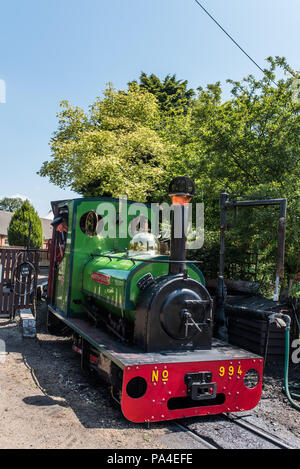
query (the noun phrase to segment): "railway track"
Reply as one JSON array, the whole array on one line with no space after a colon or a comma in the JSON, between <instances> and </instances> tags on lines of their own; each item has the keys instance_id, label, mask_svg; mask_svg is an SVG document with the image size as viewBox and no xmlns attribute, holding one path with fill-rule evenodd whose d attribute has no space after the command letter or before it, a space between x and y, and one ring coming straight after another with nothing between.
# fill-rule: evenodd
<instances>
[{"instance_id":1,"label":"railway track","mask_svg":"<svg viewBox=\"0 0 300 469\"><path fill-rule=\"evenodd\" d=\"M269 442L282 449L297 449L289 444L289 443L265 430L244 419L240 417L236 417L229 415L225 414L224 417L229 421L247 430L248 430L254 434L259 436Z\"/></svg>"},{"instance_id":2,"label":"railway track","mask_svg":"<svg viewBox=\"0 0 300 469\"><path fill-rule=\"evenodd\" d=\"M246 420L242 417L236 417L225 414L217 417L213 422L214 426L218 425L222 427L222 431L227 436L220 438L211 434L211 430L206 432L206 424L180 422L174 422L177 428L195 441L199 449L234 449L235 445L229 440L234 440L238 448L243 449L241 441L244 441L244 448L287 449L299 449L283 439Z\"/></svg>"},{"instance_id":3,"label":"railway track","mask_svg":"<svg viewBox=\"0 0 300 469\"><path fill-rule=\"evenodd\" d=\"M176 427L180 429L181 432L187 433L189 437L196 441L199 445L199 449L222 449L217 444L213 442L211 444L205 437L198 435L195 431L188 429L190 428L178 422L174 422Z\"/></svg>"}]
</instances>

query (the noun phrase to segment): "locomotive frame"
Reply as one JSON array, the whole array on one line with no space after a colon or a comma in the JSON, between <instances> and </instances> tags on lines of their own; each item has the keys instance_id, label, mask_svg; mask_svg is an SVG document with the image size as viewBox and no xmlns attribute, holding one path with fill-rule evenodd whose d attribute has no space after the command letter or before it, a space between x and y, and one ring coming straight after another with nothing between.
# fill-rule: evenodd
<instances>
[{"instance_id":1,"label":"locomotive frame","mask_svg":"<svg viewBox=\"0 0 300 469\"><path fill-rule=\"evenodd\" d=\"M113 397L120 405L124 416L129 420L135 423L154 422L206 415L247 411L253 409L260 401L262 389L263 359L255 354L214 339L212 350L207 351L147 353L141 352L135 348L121 344L102 331L91 326L84 320L72 319L68 320L49 305L49 310L74 331L74 341L73 350L81 355L81 366L83 370L90 368L96 370L105 381L111 384L111 392ZM247 388L244 380L245 376L248 371L259 373L259 380L255 388ZM193 400L191 396L194 387L194 392L203 393L203 399ZM190 376L192 380L190 390L185 378Z\"/></svg>"},{"instance_id":2,"label":"locomotive frame","mask_svg":"<svg viewBox=\"0 0 300 469\"><path fill-rule=\"evenodd\" d=\"M244 411L248 411L256 406L261 398L263 369L263 359L257 355L213 338L211 348L206 346L179 350L164 348L151 350L144 350L130 343L123 343L116 334L111 334L109 324L101 329L91 324L86 313L88 292L83 290L83 269L94 256L103 253L112 263L117 256L115 240L93 236L83 232L82 221L91 212L98 213L99 204L109 202L115 205L116 212L120 214L120 207L118 199L98 199L79 199L51 203L55 217L54 226L67 220L67 227L59 231L65 233L64 251L59 263L56 258L59 251L57 232L53 231L48 293L49 326L53 328L57 320L68 326L73 332L74 343L73 350L81 355L81 369L91 368L98 371L101 377L110 384L113 398L118 401L125 417L134 423L162 421L195 416ZM103 287L109 309L111 313L117 305L121 306L122 317L126 314L125 296L126 284L119 281L119 290L113 282L107 280L109 276L104 268L97 272L91 272L95 280L94 285ZM132 264L132 270L141 270L140 279L148 272L156 278L166 273L165 268L171 260L166 256L158 256L154 259L164 262L157 264L148 258ZM203 273L193 264L184 264L184 272L171 274L193 279L204 286L205 284ZM130 241L129 234L127 238L118 239L118 251L125 251ZM150 220L154 219L158 215L151 210L151 205L146 204ZM130 298L134 308L137 291L132 293ZM120 304L120 287L124 294ZM128 266L129 277L134 275ZM135 217L129 215L128 223ZM125 255L122 262L129 262Z\"/></svg>"}]
</instances>

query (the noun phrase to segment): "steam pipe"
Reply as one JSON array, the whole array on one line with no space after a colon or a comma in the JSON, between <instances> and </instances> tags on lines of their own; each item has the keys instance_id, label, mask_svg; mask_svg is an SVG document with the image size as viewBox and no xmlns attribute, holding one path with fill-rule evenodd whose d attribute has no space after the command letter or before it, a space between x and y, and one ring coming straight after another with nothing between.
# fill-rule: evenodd
<instances>
[{"instance_id":1,"label":"steam pipe","mask_svg":"<svg viewBox=\"0 0 300 469\"><path fill-rule=\"evenodd\" d=\"M169 194L172 200L172 204L171 239L170 260L172 261L169 265L169 274L184 274L186 271L186 239L189 216L189 205L195 193L195 188L194 183L190 178L184 177L177 177L171 181L169 188Z\"/></svg>"},{"instance_id":2,"label":"steam pipe","mask_svg":"<svg viewBox=\"0 0 300 469\"><path fill-rule=\"evenodd\" d=\"M171 262L169 268L169 274L175 274L183 273L186 269L186 231L188 218L187 214L188 210L187 209L188 207L184 205L174 205L173 207L174 209L172 213L171 243L170 258Z\"/></svg>"}]
</instances>

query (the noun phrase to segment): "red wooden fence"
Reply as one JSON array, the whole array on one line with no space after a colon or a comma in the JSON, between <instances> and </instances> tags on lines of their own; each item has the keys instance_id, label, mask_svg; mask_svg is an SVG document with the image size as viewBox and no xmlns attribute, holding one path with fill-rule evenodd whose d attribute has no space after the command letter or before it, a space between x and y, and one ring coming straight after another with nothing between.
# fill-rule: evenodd
<instances>
[{"instance_id":1,"label":"red wooden fence","mask_svg":"<svg viewBox=\"0 0 300 469\"><path fill-rule=\"evenodd\" d=\"M37 285L37 277L39 270L39 259L40 255L39 250L30 250L28 254L28 260L32 265L28 271L28 275L23 275L20 267L24 260L25 249L19 248L0 248L0 317L6 316L13 317L18 309L32 308L35 304Z\"/></svg>"}]
</instances>

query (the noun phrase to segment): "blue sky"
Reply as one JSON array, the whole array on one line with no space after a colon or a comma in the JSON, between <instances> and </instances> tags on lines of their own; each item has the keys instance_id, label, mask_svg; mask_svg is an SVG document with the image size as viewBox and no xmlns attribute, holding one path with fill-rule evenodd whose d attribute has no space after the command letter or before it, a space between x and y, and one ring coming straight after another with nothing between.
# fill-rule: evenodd
<instances>
[{"instance_id":1,"label":"blue sky","mask_svg":"<svg viewBox=\"0 0 300 469\"><path fill-rule=\"evenodd\" d=\"M6 104L0 103L0 196L25 195L30 199L41 216L47 215L51 201L75 196L68 190L61 190L36 174L42 163L50 158L49 141L57 125L56 115L61 100L65 99L86 109L103 90L107 82L112 82L116 88L125 88L128 81L139 78L140 72L154 73L162 78L169 74L176 74L178 79L187 79L191 87L196 88L219 80L224 83L227 78L240 79L250 73L260 76L260 72L231 42L204 13L193 0L84 0L12 0L0 3L0 80L6 80ZM285 56L293 69L300 70L299 26L300 22L300 0L252 0L247 2L240 0L202 0L203 4L260 65L264 65L264 59L271 55Z\"/></svg>"}]
</instances>

